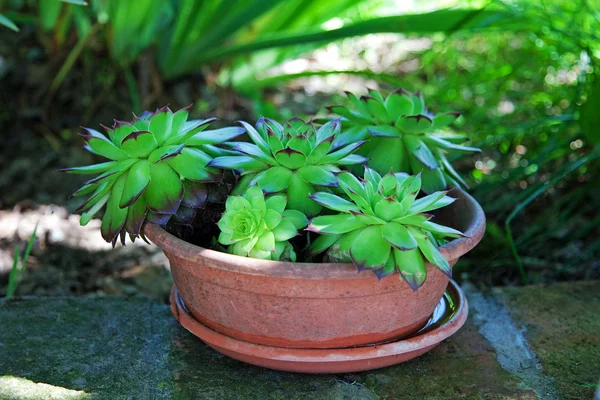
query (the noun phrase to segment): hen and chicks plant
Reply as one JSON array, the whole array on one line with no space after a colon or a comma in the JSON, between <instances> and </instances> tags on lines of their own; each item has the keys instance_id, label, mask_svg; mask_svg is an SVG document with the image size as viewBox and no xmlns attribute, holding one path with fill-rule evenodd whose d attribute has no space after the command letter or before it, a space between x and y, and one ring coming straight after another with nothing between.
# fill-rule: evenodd
<instances>
[{"instance_id":1,"label":"hen and chicks plant","mask_svg":"<svg viewBox=\"0 0 600 400\"><path fill-rule=\"evenodd\" d=\"M438 250L438 240L449 237L454 238L462 236L461 232L430 221L433 216L429 212L451 204L455 199L448 196L444 190L416 199L421 187L421 175L409 176L405 174L390 172L383 177L376 171L366 167L362 181L349 172L342 172L337 177L344 196L323 192L315 193L311 198L328 209L337 212L331 215L324 215L313 218L307 230L321 234L309 247L309 254L314 255L327 250L328 261L341 262L352 262L360 269L371 269L379 278L399 272L414 291L424 283L427 276L426 260L451 277L451 266Z\"/></svg>"},{"instance_id":2,"label":"hen and chicks plant","mask_svg":"<svg viewBox=\"0 0 600 400\"><path fill-rule=\"evenodd\" d=\"M213 130L205 130L216 118L188 121L189 107L184 108L174 113L166 106L151 113L145 113L129 122L115 121L112 128L105 127L108 137L93 129L84 128L85 134L81 135L86 142L84 149L110 160L105 162L87 166L67 168L61 171L79 174L100 174L86 182L73 196L90 195L77 211L84 211L80 219L81 225L85 225L106 205L101 227L102 238L115 244L118 238L124 243L127 232L132 240L139 236L144 220L165 226L171 217L179 211L187 215L186 209L204 208L209 197L211 185L221 180L222 171L207 164L215 157L229 153L215 145L231 139L243 133L243 127L230 127Z\"/></svg>"},{"instance_id":3,"label":"hen and chicks plant","mask_svg":"<svg viewBox=\"0 0 600 400\"><path fill-rule=\"evenodd\" d=\"M362 164L368 160L364 157L352 154L366 142L360 141L351 142L332 150L332 144L340 136L341 124L339 120L331 120L317 129L312 122L306 122L297 117L289 120L282 125L270 119L260 118L256 125L256 129L246 122L241 122L253 143L235 142L226 144L240 155L217 157L209 163L210 166L239 171L242 177L233 194L243 193L248 187L259 185L266 194L280 193L288 197L288 208L299 211L309 216L316 216L323 209L320 205L310 200L309 196L316 192L318 188L331 188L337 186L335 174L340 172L342 166Z\"/></svg>"},{"instance_id":4,"label":"hen and chicks plant","mask_svg":"<svg viewBox=\"0 0 600 400\"><path fill-rule=\"evenodd\" d=\"M379 92L370 91L368 96L359 97L347 92L348 98L353 107L335 106L327 107L331 112L343 117L343 124L349 128L334 142L334 147L347 145L356 141L369 140L358 152L370 159L367 164L381 174L385 174L390 170L415 174L421 172L423 190L427 193L445 189L449 186L466 186L465 182L452 166L446 155L452 152L479 152L477 148L460 145L467 140L466 136L452 133L444 130L461 115L457 112L434 114L425 107L424 99L420 92L410 93L400 88L384 98Z\"/></svg>"},{"instance_id":5,"label":"hen and chicks plant","mask_svg":"<svg viewBox=\"0 0 600 400\"><path fill-rule=\"evenodd\" d=\"M128 232L132 240L141 235L141 227L145 221L165 226L174 214L176 221L194 214L194 209L203 208L217 187L232 187L218 223L217 241L231 254L268 260L296 261L301 257L313 259L321 254L327 262L353 262L359 269L370 269L380 278L397 273L416 291L426 281L428 261L450 277L451 267L438 248L443 241L464 235L458 230L433 222L431 212L452 203L455 199L447 195L446 186L465 184L447 160L447 152L479 150L457 144L465 137L441 131L458 117L457 113L434 115L425 110L422 95L399 90L385 98L375 91L361 98L348 94L355 110L333 105L329 110L342 116L319 126L296 117L282 124L261 116L255 127L243 121L240 127L205 130L215 118L188 121L188 107L174 113L166 107L134 118L131 122L116 121L112 128L106 128L108 137L92 129L85 128L86 149L110 160L99 164L64 169L71 173L98 174L73 195L90 195L82 206L81 224L85 224L106 205L101 230L103 238L114 244ZM251 142L231 141L246 131ZM232 170L228 178L236 178L221 185L224 170ZM365 170L362 179L353 174L358 170Z\"/></svg>"}]
</instances>

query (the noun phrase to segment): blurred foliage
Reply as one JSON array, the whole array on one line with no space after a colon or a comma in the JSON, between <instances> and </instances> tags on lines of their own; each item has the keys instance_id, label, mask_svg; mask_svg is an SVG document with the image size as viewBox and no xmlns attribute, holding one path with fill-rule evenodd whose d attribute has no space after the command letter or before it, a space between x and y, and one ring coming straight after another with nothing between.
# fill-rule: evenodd
<instances>
[{"instance_id":1,"label":"blurred foliage","mask_svg":"<svg viewBox=\"0 0 600 400\"><path fill-rule=\"evenodd\" d=\"M527 25L535 28L506 32L456 32L448 36L430 35L431 44L423 51L410 51L382 73L365 70L342 71L348 76L361 76L390 90L400 86L412 91L421 90L432 102L432 111L465 110L464 116L456 125L456 130L468 134L474 146L484 149L484 154L453 160L462 171L471 170L469 181L474 195L484 207L488 216L488 232L484 241L460 268L492 283L520 280L524 282L569 278L600 277L600 218L596 210L600 207L600 70L598 66L600 39L600 2L587 0L530 2L525 0L493 4L528 20ZM253 84L254 88L265 88L298 78L330 75L341 71L308 70L300 73L267 76ZM279 110L268 106L257 100L260 110L266 112ZM332 103L345 104L345 97L334 94ZM393 47L384 51L401 52Z\"/></svg>"},{"instance_id":2,"label":"blurred foliage","mask_svg":"<svg viewBox=\"0 0 600 400\"><path fill-rule=\"evenodd\" d=\"M77 98L76 90L85 91L92 105L85 113L84 120L113 92L127 93L130 104L118 104L121 109L132 108L137 111L157 100L148 90L148 83L160 87L167 78L176 89L200 76L204 86L196 106L198 112L216 107L213 98L217 95L257 114L282 118L324 111L320 105L346 102L341 92L355 80L391 90L401 86L410 91L422 90L434 112L465 110L454 128L469 135L474 146L484 149L483 154L452 160L464 176L489 217L487 238L459 268L492 283L600 277L600 217L596 210L600 205L600 145L600 0L442 0L414 1L411 9L402 0L295 0L201 1L195 0L141 1L90 0L88 7L55 0L0 0L0 24L11 21L23 31L34 32L46 51L52 75L41 92L56 93L63 97ZM311 63L319 51L332 59L328 69ZM281 67L288 60L306 60L304 68L290 70ZM382 48L379 33L395 34ZM315 79L322 83L335 82L332 88L314 87ZM99 82L78 86L77 81L94 78ZM104 69L94 75L93 64L101 64ZM1 26L3 37L16 34ZM100 86L103 96L89 97ZM0 64L0 79L6 73ZM364 47L357 46L359 34ZM62 84L73 75L73 82Z\"/></svg>"}]
</instances>

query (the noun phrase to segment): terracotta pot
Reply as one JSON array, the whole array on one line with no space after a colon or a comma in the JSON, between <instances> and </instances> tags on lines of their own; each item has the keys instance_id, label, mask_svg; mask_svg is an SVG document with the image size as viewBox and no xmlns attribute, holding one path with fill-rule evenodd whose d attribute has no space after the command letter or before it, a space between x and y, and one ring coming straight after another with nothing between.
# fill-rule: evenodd
<instances>
[{"instance_id":1,"label":"terracotta pot","mask_svg":"<svg viewBox=\"0 0 600 400\"><path fill-rule=\"evenodd\" d=\"M428 276L424 285L415 293L396 274L379 280L369 271L357 272L355 265L349 264L275 262L241 257L198 247L177 238L156 225L145 224L144 234L163 250L170 261L174 281L185 304L195 319L218 332L244 341L271 346L302 348L337 348L379 343L397 339L417 331L425 324L440 300L448 284L448 277L431 265L427 265ZM482 209L474 199L462 190L455 190L452 194L459 200L438 212L438 221L464 232L468 237L454 240L441 247L440 251L452 266L480 241L485 231L485 217Z\"/></svg>"}]
</instances>

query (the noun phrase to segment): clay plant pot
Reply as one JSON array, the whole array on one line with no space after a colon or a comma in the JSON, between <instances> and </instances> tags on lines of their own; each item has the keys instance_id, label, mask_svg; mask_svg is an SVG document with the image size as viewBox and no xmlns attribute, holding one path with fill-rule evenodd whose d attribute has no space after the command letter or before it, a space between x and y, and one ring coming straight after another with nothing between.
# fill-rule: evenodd
<instances>
[{"instance_id":1,"label":"clay plant pot","mask_svg":"<svg viewBox=\"0 0 600 400\"><path fill-rule=\"evenodd\" d=\"M144 234L163 250L169 260L175 284L186 307L196 320L220 333L243 341L270 346L300 348L339 348L381 343L397 339L415 332L427 322L447 287L449 278L431 264L427 265L427 279L423 286L415 292L395 274L379 280L371 271L358 272L353 264L275 262L241 257L199 247L179 239L156 225L145 224ZM436 214L439 222L463 231L467 237L453 240L439 249L452 266L480 241L485 231L485 216L479 204L463 190L454 190L451 194L459 199Z\"/></svg>"}]
</instances>

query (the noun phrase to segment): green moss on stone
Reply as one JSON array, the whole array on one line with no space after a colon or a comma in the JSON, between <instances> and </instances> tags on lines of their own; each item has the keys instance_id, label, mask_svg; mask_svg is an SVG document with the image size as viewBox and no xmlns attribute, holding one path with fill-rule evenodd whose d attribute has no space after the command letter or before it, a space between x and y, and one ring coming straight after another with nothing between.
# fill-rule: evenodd
<instances>
[{"instance_id":1,"label":"green moss on stone","mask_svg":"<svg viewBox=\"0 0 600 400\"><path fill-rule=\"evenodd\" d=\"M539 285L517 288L498 289L496 293L508 308L513 319L526 328L525 336L542 363L544 371L553 377L561 399L592 399L597 386L600 372L600 281L589 281L587 282L566 282L547 286Z\"/></svg>"}]
</instances>

